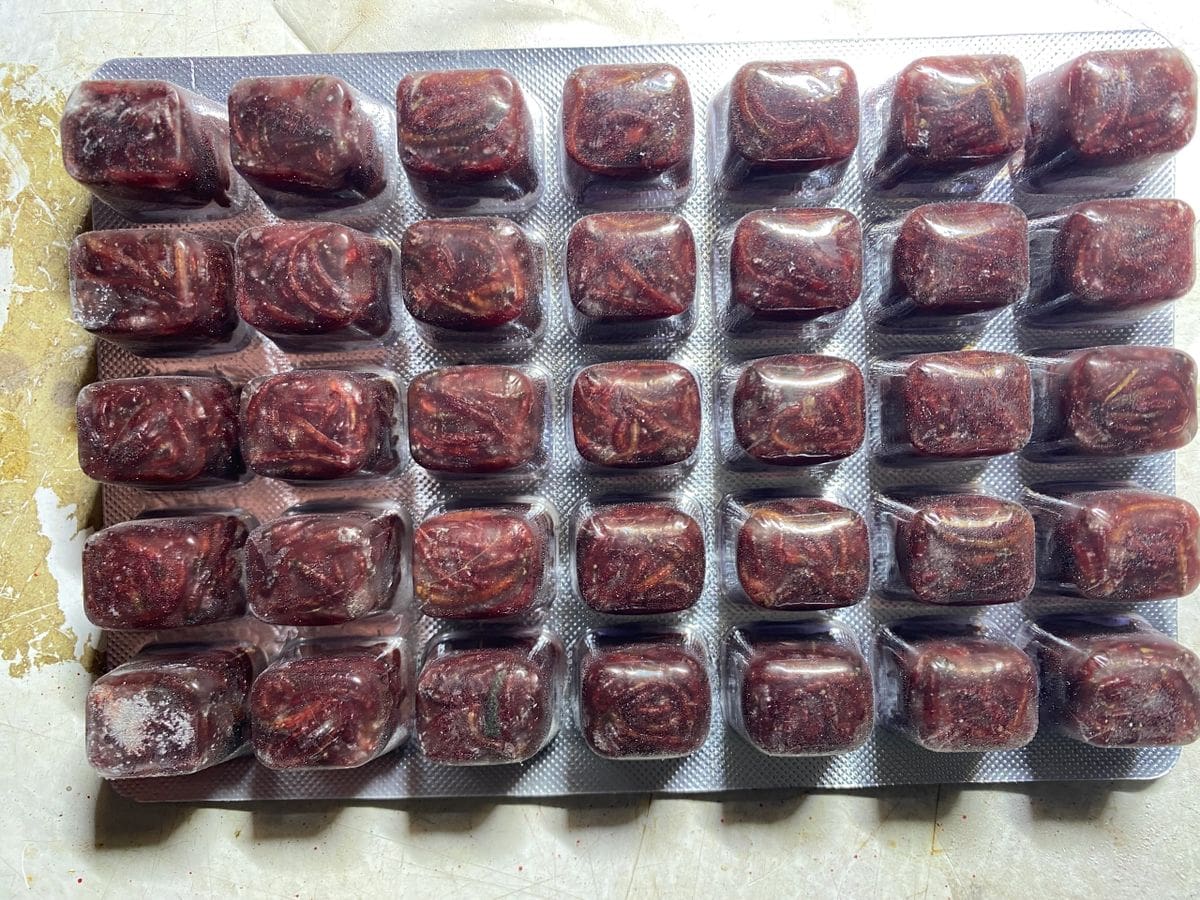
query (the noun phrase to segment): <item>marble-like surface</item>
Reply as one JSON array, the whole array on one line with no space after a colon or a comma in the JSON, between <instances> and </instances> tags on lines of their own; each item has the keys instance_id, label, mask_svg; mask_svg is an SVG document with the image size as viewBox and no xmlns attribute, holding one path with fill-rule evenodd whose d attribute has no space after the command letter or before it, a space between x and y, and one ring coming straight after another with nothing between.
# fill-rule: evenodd
<instances>
[{"instance_id":1,"label":"marble-like surface","mask_svg":"<svg viewBox=\"0 0 1200 900\"><path fill-rule=\"evenodd\" d=\"M116 796L90 773L83 758L80 720L96 636L80 612L78 556L95 514L96 490L76 469L71 411L74 393L92 369L89 337L67 321L65 246L86 220L86 196L60 170L55 127L66 91L102 61L117 55L230 54L777 38L783 26L797 38L1153 27L1200 60L1200 26L1181 3L1147 0L1134 7L1084 0L1048 4L1017 0L1002 7L926 2L916 16L910 6L881 0L843 0L802 7L758 2L702 7L684 0L448 0L442 3L183 0L157 5L121 0L0 0L0 516L7 526L0 548L0 794L5 810L0 835L0 894L147 896L355 896L384 891L412 896L613 896L748 895L863 896L1196 895L1200 867L1194 832L1200 824L1200 750L1188 750L1172 775L1150 784L1065 784L960 790L950 786L849 793L775 792L729 799L578 799L538 804L433 801L364 805L309 803L204 807L138 806ZM1179 196L1199 205L1200 147L1192 146L1179 161ZM1194 296L1181 304L1177 345L1197 355L1200 318ZM1180 491L1197 503L1197 449L1180 454ZM1192 600L1182 604L1183 639L1200 645L1200 620Z\"/></svg>"}]
</instances>

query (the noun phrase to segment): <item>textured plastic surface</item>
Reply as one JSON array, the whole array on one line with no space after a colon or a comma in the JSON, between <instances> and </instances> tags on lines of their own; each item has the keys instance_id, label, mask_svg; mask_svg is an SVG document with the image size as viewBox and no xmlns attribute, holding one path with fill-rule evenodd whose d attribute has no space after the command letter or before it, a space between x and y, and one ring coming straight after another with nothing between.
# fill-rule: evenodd
<instances>
[{"instance_id":1,"label":"textured plastic surface","mask_svg":"<svg viewBox=\"0 0 1200 900\"><path fill-rule=\"evenodd\" d=\"M335 773L275 773L240 759L194 776L118 783L118 790L137 799L229 801L263 797L549 796L576 793L653 791L679 793L793 786L848 788L885 784L1156 777L1171 768L1177 749L1100 750L1044 732L1023 749L958 760L923 750L882 729L854 753L818 759L765 757L717 720L700 750L684 759L613 764L596 759L570 723L540 755L520 766L449 767L429 764L411 746L354 770ZM711 429L711 390L717 370L735 361L787 352L822 353L850 358L861 366L882 355L961 347L953 338L865 335L860 303L852 307L834 332L805 344L782 332L732 342L716 323L709 267L699 266L695 328L687 339L668 348L627 350L581 345L570 337L561 307L551 310L544 339L528 361L548 369L553 379L553 446L549 471L527 491L543 496L566 515L585 497L680 490L698 500L713 523L720 497L768 485L813 494L809 476L733 472L720 465ZM515 74L527 96L545 107L547 127L539 137L545 177L544 196L521 223L547 237L550 282L559 285L569 225L587 211L571 205L558 179L561 144L557 126L563 85L573 68L592 63L659 61L678 65L690 82L697 119L692 193L678 209L692 227L703 260L718 230L732 225L745 210L719 205L708 177L708 104L745 62L758 59L843 59L856 70L861 91L869 91L924 54L1004 52L1017 56L1031 78L1091 49L1162 45L1152 32L1130 32L874 41L831 41L282 57L113 60L103 66L102 76L165 77L219 100L241 76L324 71L339 75L370 96L389 103L404 73L441 68L499 66ZM701 378L705 421L694 465L686 473L589 476L573 470L566 401L571 375L579 366L618 358L668 358L691 366ZM434 350L421 341L410 318L404 316L395 339L376 350L287 356L270 342L255 343L240 353L206 358L204 363L238 379L295 365L388 365L404 379L444 364L488 358L486 351L452 353ZM978 479L987 492L1016 500L1026 484L1083 476L1131 478L1147 487L1170 491L1174 481L1170 456L1117 464L1037 465L1010 455L979 463L951 464L935 480ZM1172 317L1166 310L1122 329L1016 333L1008 310L994 317L974 342L983 349L1007 350L1129 342L1170 345ZM512 493L511 486L433 479L415 465L397 478L353 485L365 498L400 500L419 522L426 511L454 498ZM863 515L869 512L870 492L929 481L927 470L869 466L865 447L820 478ZM243 486L203 494L211 505L244 506L264 521L299 502L339 498L345 487L290 487L274 481L252 480ZM711 649L719 646L729 626L762 618L762 610L720 597L718 567L711 563L703 594L677 621L698 629ZM872 597L833 616L852 630L869 654L879 624L929 611L929 607ZM559 589L548 623L570 646L584 630L609 620L570 594L560 570ZM902 213L902 207L864 197L859 167L854 160L829 206L849 209L867 225ZM981 616L1010 637L1032 615L1082 607L1083 601L1037 599L986 609ZM105 490L106 522L120 522L147 506L167 506L181 496L117 488ZM405 224L428 216L406 185L385 218L382 233L397 241ZM148 363L104 343L98 369L105 378L147 371ZM245 227L271 220L260 207L237 219L192 229L230 239ZM1174 602L1139 604L1137 611L1158 628L1174 632ZM1138 188L1141 196L1169 197L1174 183L1169 166ZM858 155L870 163L878 152L879 128L867 114ZM1002 172L980 199L1011 200L1011 182ZM112 635L108 647L114 663L136 648L133 638ZM435 632L436 622L423 617L412 631L415 651ZM119 227L123 221L97 203L97 227ZM194 360L152 362L161 371L195 367ZM567 560L568 528L559 529L559 560ZM715 560L712 532L707 535L710 561Z\"/></svg>"}]
</instances>

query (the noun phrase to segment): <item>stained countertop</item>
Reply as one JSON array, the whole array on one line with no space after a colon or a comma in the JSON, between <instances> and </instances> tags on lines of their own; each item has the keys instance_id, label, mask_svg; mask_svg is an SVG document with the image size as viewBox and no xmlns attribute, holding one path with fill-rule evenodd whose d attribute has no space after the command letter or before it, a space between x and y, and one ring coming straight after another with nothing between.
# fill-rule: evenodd
<instances>
[{"instance_id":1,"label":"stained countertop","mask_svg":"<svg viewBox=\"0 0 1200 900\"><path fill-rule=\"evenodd\" d=\"M311 802L192 806L139 806L118 796L89 772L82 749L82 701L96 664L97 634L82 615L79 552L97 519L98 491L77 469L72 408L77 387L95 377L91 338L69 321L65 247L87 223L88 197L61 169L56 126L67 91L103 61L114 56L244 54L768 39L850 37L1151 27L1200 61L1200 22L1170 0L1145 0L1127 13L1113 3L1078 0L1052 4L1015 0L1003 7L924 3L921 12L883 0L843 0L785 13L766 1L707 7L679 0L650 5L636 0L449 0L445 3L382 2L312 3L295 0L182 0L169 4L6 0L0 4L0 342L0 515L8 525L0 550L0 796L6 809L0 835L0 894L307 897L390 892L412 897L481 896L671 897L684 895L1015 896L1194 895L1200 882L1200 748L1187 749L1171 775L1151 783L1075 783L969 788L939 786L848 792L781 791L716 798L581 798L547 802L431 801L360 804ZM1178 196L1200 207L1199 140L1178 158ZM1195 294L1179 304L1176 344L1199 356L1200 317ZM1178 456L1180 494L1200 504L1196 444ZM1193 597L1180 604L1184 642L1200 647L1200 619Z\"/></svg>"}]
</instances>

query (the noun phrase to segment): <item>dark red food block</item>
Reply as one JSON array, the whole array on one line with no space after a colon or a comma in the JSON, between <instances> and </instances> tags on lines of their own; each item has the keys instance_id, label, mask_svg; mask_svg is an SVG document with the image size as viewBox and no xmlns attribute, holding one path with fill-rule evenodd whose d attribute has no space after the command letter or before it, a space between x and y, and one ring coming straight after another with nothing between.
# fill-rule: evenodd
<instances>
[{"instance_id":1,"label":"dark red food block","mask_svg":"<svg viewBox=\"0 0 1200 900\"><path fill-rule=\"evenodd\" d=\"M525 506L456 509L429 517L415 531L413 546L414 594L423 614L450 619L494 619L525 614L548 598L548 582L553 567L552 528L548 515Z\"/></svg>"},{"instance_id":2,"label":"dark red food block","mask_svg":"<svg viewBox=\"0 0 1200 900\"><path fill-rule=\"evenodd\" d=\"M564 89L562 118L567 188L577 201L586 203L603 198L606 193L623 188L632 191L657 185L670 194L686 193L691 181L694 128L691 92L685 75L673 65L651 63L582 66L569 74Z\"/></svg>"},{"instance_id":3,"label":"dark red food block","mask_svg":"<svg viewBox=\"0 0 1200 900\"><path fill-rule=\"evenodd\" d=\"M870 175L879 189L886 191L919 189L922 184L947 180L961 173L980 170L979 189L1024 142L1026 127L1025 76L1018 59L1005 55L956 56L925 57L914 61L899 74L893 87L889 119L885 125L884 148Z\"/></svg>"},{"instance_id":4,"label":"dark red food block","mask_svg":"<svg viewBox=\"0 0 1200 900\"><path fill-rule=\"evenodd\" d=\"M234 84L228 98L231 150L233 165L269 204L285 212L298 213L340 209L362 203L382 194L389 184L386 154L375 124L356 91L343 80L328 74L245 78Z\"/></svg>"},{"instance_id":5,"label":"dark red food block","mask_svg":"<svg viewBox=\"0 0 1200 900\"><path fill-rule=\"evenodd\" d=\"M397 390L390 379L370 373L313 369L292 371L253 380L244 390L241 404L242 448L248 467L255 473L266 477L302 480L321 480L390 474L399 464L396 431Z\"/></svg>"},{"instance_id":6,"label":"dark red food block","mask_svg":"<svg viewBox=\"0 0 1200 900\"><path fill-rule=\"evenodd\" d=\"M248 645L228 644L206 646L183 644L153 646L96 680L88 692L86 704L86 735L88 763L104 778L125 778L190 774L222 762L242 752L249 737L247 699L253 678L261 663L261 653Z\"/></svg>"},{"instance_id":7,"label":"dark red food block","mask_svg":"<svg viewBox=\"0 0 1200 900\"><path fill-rule=\"evenodd\" d=\"M782 635L747 638L738 651L740 658L732 659L730 668L734 674L738 721L746 738L762 752L778 756L808 756L848 752L862 745L870 734L874 718L874 697L870 671L860 651L849 643L827 638Z\"/></svg>"},{"instance_id":8,"label":"dark red food block","mask_svg":"<svg viewBox=\"0 0 1200 900\"><path fill-rule=\"evenodd\" d=\"M1140 315L1189 293L1195 279L1195 216L1190 206L1179 200L1096 200L1072 207L1056 236L1053 252L1055 275L1051 298L1073 311L1094 314L1122 313L1128 316Z\"/></svg>"},{"instance_id":9,"label":"dark red food block","mask_svg":"<svg viewBox=\"0 0 1200 900\"><path fill-rule=\"evenodd\" d=\"M69 256L73 318L86 330L137 350L153 351L193 348L228 341L238 325L234 301L234 267L231 249L224 243L169 229L119 229L84 233L72 243Z\"/></svg>"},{"instance_id":10,"label":"dark red food block","mask_svg":"<svg viewBox=\"0 0 1200 900\"><path fill-rule=\"evenodd\" d=\"M699 749L709 734L711 707L709 676L702 650L681 637L669 636L660 638L636 639L627 643L609 642L587 649L580 664L580 728L589 747L600 756L615 759L682 757Z\"/></svg>"},{"instance_id":11,"label":"dark red food block","mask_svg":"<svg viewBox=\"0 0 1200 900\"><path fill-rule=\"evenodd\" d=\"M866 594L870 580L870 547L867 527L859 513L832 502L813 497L753 502L746 507L746 517L736 530L736 568L738 583L746 598L759 607L781 610L808 610L842 607L857 604Z\"/></svg>"},{"instance_id":12,"label":"dark red food block","mask_svg":"<svg viewBox=\"0 0 1200 900\"><path fill-rule=\"evenodd\" d=\"M922 355L908 359L899 386L884 390L884 429L893 436L889 442L899 448L899 452L928 458L963 459L992 456L1017 451L1027 443L1032 433L1032 384L1028 364L1015 355L988 351L967 350Z\"/></svg>"},{"instance_id":13,"label":"dark red food block","mask_svg":"<svg viewBox=\"0 0 1200 900\"><path fill-rule=\"evenodd\" d=\"M258 760L273 770L356 768L395 748L406 736L412 701L402 652L398 642L367 639L356 641L306 642L268 667L255 681L250 696L252 743Z\"/></svg>"},{"instance_id":14,"label":"dark red food block","mask_svg":"<svg viewBox=\"0 0 1200 900\"><path fill-rule=\"evenodd\" d=\"M364 233L340 225L295 222L255 227L241 233L236 244L238 308L244 320L268 335L286 338L305 336L322 338L369 339L386 335L393 324L390 306L392 251L387 243Z\"/></svg>"},{"instance_id":15,"label":"dark red food block","mask_svg":"<svg viewBox=\"0 0 1200 900\"><path fill-rule=\"evenodd\" d=\"M1038 622L1030 649L1039 661L1050 713L1056 717L1056 724L1072 737L1098 747L1142 747L1186 745L1200 737L1200 661L1192 651L1152 628L1137 616L1060 618Z\"/></svg>"},{"instance_id":16,"label":"dark red food block","mask_svg":"<svg viewBox=\"0 0 1200 900\"><path fill-rule=\"evenodd\" d=\"M566 267L569 295L574 308L588 320L603 323L628 322L670 318L688 311L693 303L696 281L696 251L692 230L683 217L664 213L629 212L593 214L577 221L569 233L566 254Z\"/></svg>"},{"instance_id":17,"label":"dark red food block","mask_svg":"<svg viewBox=\"0 0 1200 900\"><path fill-rule=\"evenodd\" d=\"M533 147L534 129L532 115L516 78L499 68L415 73L405 76L398 85L397 100L400 156L418 200L434 207L466 207L485 200L498 204L528 205L540 186Z\"/></svg>"},{"instance_id":18,"label":"dark red food block","mask_svg":"<svg viewBox=\"0 0 1200 900\"><path fill-rule=\"evenodd\" d=\"M437 473L466 475L511 472L531 469L544 463L545 387L537 378L515 367L492 365L453 366L424 373L411 382L408 391L408 419L411 453L417 464Z\"/></svg>"},{"instance_id":19,"label":"dark red food block","mask_svg":"<svg viewBox=\"0 0 1200 900\"><path fill-rule=\"evenodd\" d=\"M863 442L865 430L865 389L861 372L853 362L835 357L796 354L762 359L749 363L737 379L732 398L732 418L734 433L739 447L750 459L763 464L790 466L815 464L844 458L854 453Z\"/></svg>"},{"instance_id":20,"label":"dark red food block","mask_svg":"<svg viewBox=\"0 0 1200 900\"><path fill-rule=\"evenodd\" d=\"M1063 498L1071 510L1062 516L1057 528L1057 542L1067 580L1085 598L1116 602L1137 602L1186 596L1200 584L1200 516L1189 502L1172 496L1139 489L1116 489L1076 493Z\"/></svg>"},{"instance_id":21,"label":"dark red food block","mask_svg":"<svg viewBox=\"0 0 1200 900\"><path fill-rule=\"evenodd\" d=\"M915 500L910 512L897 516L895 539L896 562L905 588L920 602L944 605L979 605L1021 601L1031 593L1035 577L1035 524L1032 516L1022 505L980 494L954 493Z\"/></svg>"},{"instance_id":22,"label":"dark red food block","mask_svg":"<svg viewBox=\"0 0 1200 900\"><path fill-rule=\"evenodd\" d=\"M676 504L666 501L620 503L596 507L579 523L576 533L575 558L578 590L583 599L593 610L612 614L635 615L672 613L691 607L699 598L705 579L705 543L702 527L694 517Z\"/></svg>"},{"instance_id":23,"label":"dark red food block","mask_svg":"<svg viewBox=\"0 0 1200 900\"><path fill-rule=\"evenodd\" d=\"M848 211L833 209L782 209L752 211L740 220L734 230L730 252L730 284L733 325L742 317L767 323L804 322L844 310L856 301L862 291L862 230L858 219Z\"/></svg>"},{"instance_id":24,"label":"dark red food block","mask_svg":"<svg viewBox=\"0 0 1200 900\"><path fill-rule=\"evenodd\" d=\"M678 364L662 361L619 361L589 366L579 372L572 387L571 418L575 446L585 463L601 467L625 469L669 466L686 462L695 451L700 438L701 418L699 385L691 372Z\"/></svg>"},{"instance_id":25,"label":"dark red food block","mask_svg":"<svg viewBox=\"0 0 1200 900\"><path fill-rule=\"evenodd\" d=\"M148 214L201 209L213 205L232 212L234 175L228 149L228 126L222 117L204 108L211 105L207 100L168 82L155 80L83 81L69 96L60 126L64 165L69 175L122 213L136 219Z\"/></svg>"},{"instance_id":26,"label":"dark red food block","mask_svg":"<svg viewBox=\"0 0 1200 900\"><path fill-rule=\"evenodd\" d=\"M1103 191L1113 193L1129 190L1190 141L1196 128L1197 90L1195 73L1183 52L1172 48L1092 51L1029 83L1029 127L1023 163L1017 174L1026 187L1037 192L1090 193Z\"/></svg>"},{"instance_id":27,"label":"dark red food block","mask_svg":"<svg viewBox=\"0 0 1200 900\"><path fill-rule=\"evenodd\" d=\"M962 634L918 633L885 629L880 641L881 681L891 686L879 692L887 699L881 713L885 723L928 750L943 752L982 752L1020 748L1033 739L1038 727L1038 679L1035 664L1026 654L1010 643L965 630Z\"/></svg>"},{"instance_id":28,"label":"dark red food block","mask_svg":"<svg viewBox=\"0 0 1200 900\"><path fill-rule=\"evenodd\" d=\"M204 624L234 618L243 612L246 602L241 580L241 556L248 528L238 515L211 514L135 520L108 527L91 536L85 544L82 562L84 606L87 617L95 625L110 629L162 629Z\"/></svg>"},{"instance_id":29,"label":"dark red food block","mask_svg":"<svg viewBox=\"0 0 1200 900\"><path fill-rule=\"evenodd\" d=\"M417 723L421 747L426 758L436 763L455 765L519 763L532 757L550 742L558 730L557 712L564 666L562 649L556 640L528 641L503 638L448 641L427 659L419 676L417 692Z\"/></svg>"},{"instance_id":30,"label":"dark red food block","mask_svg":"<svg viewBox=\"0 0 1200 900\"><path fill-rule=\"evenodd\" d=\"M412 223L404 233L400 254L406 306L414 318L425 325L454 332L487 332L515 323L535 332L541 325L542 268L539 250L518 224L503 218L470 217L455 219L430 219Z\"/></svg>"},{"instance_id":31,"label":"dark red food block","mask_svg":"<svg viewBox=\"0 0 1200 900\"><path fill-rule=\"evenodd\" d=\"M255 617L277 625L310 626L335 625L358 619L390 608L402 576L403 519L396 513L375 514L364 511L288 515L258 527L251 533L246 549L246 574L250 608Z\"/></svg>"},{"instance_id":32,"label":"dark red food block","mask_svg":"<svg viewBox=\"0 0 1200 900\"><path fill-rule=\"evenodd\" d=\"M1081 351L1064 362L1061 400L1063 439L1076 454L1103 456L1132 456L1180 449L1195 437L1197 426L1196 366L1189 354L1169 348L1114 346Z\"/></svg>"},{"instance_id":33,"label":"dark red food block","mask_svg":"<svg viewBox=\"0 0 1200 900\"><path fill-rule=\"evenodd\" d=\"M1016 207L1007 203L949 202L923 205L909 213L902 224L892 250L892 286L884 298L884 318L931 317L940 318L990 312L1013 304L1025 296L1030 282L1029 252L1026 216Z\"/></svg>"},{"instance_id":34,"label":"dark red food block","mask_svg":"<svg viewBox=\"0 0 1200 900\"><path fill-rule=\"evenodd\" d=\"M194 376L157 376L107 380L85 386L77 398L76 411L79 463L85 473L97 481L134 484L149 487L185 487L238 478L244 470L238 448L238 430L235 388L223 378Z\"/></svg>"},{"instance_id":35,"label":"dark red food block","mask_svg":"<svg viewBox=\"0 0 1200 900\"><path fill-rule=\"evenodd\" d=\"M761 191L784 195L802 190L807 181L817 182L822 189L832 187L839 181L859 140L859 105L857 79L852 68L837 59L747 63L738 70L729 88L727 132L719 182L721 188L730 192ZM825 169L824 178L816 179L810 176Z\"/></svg>"}]
</instances>

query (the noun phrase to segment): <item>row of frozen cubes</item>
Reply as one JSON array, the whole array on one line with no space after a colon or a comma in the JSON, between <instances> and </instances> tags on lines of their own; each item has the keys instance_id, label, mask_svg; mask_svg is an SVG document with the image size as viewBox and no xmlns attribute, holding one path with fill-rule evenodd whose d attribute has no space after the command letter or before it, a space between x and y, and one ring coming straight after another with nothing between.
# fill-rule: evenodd
<instances>
[{"instance_id":1,"label":"row of frozen cubes","mask_svg":"<svg viewBox=\"0 0 1200 900\"><path fill-rule=\"evenodd\" d=\"M689 367L663 360L619 361L587 365L575 371L566 390L566 434L554 436L554 387L545 371L536 366L462 365L417 374L403 393L398 377L381 371L300 369L254 378L241 388L217 376L147 376L100 381L84 388L76 400L80 467L97 481L155 488L189 488L236 481L250 474L299 482L321 482L396 475L410 458L435 477L532 480L546 473L556 443L566 445L577 470L609 475L652 472L674 477L691 467L698 455L706 418L711 423L718 459L731 468L782 473L835 464L865 445L870 411L873 452L882 463L901 465L987 458L1017 452L1038 460L1131 458L1178 449L1190 443L1197 429L1196 365L1188 353L1170 348L1110 346L1029 359L1009 353L973 350L918 354L873 363L871 404L860 367L847 359L820 355L783 355L734 364L717 373L712 411L706 411L698 375Z\"/></svg>"},{"instance_id":2,"label":"row of frozen cubes","mask_svg":"<svg viewBox=\"0 0 1200 900\"><path fill-rule=\"evenodd\" d=\"M560 595L571 592L598 613L629 616L658 616L689 610L701 599L712 559L723 596L767 610L799 612L854 606L875 590L885 600L960 607L1025 601L1037 587L1038 597L1078 597L1102 606L1184 597L1200 584L1200 517L1183 499L1138 488L1075 485L1048 494L1029 491L1023 504L962 488L877 495L870 517L831 499L780 492L730 495L720 503L713 553L704 508L688 495L625 496L581 501L570 517L567 561L558 566L560 517L540 498L459 501L430 511L415 528L397 508L299 508L261 525L237 513L173 514L137 519L105 528L88 539L83 554L84 609L92 623L113 630L151 630L194 626L240 618L248 608L258 619L280 626L336 626L385 613L408 614L410 596L421 614L456 621L540 620Z\"/></svg>"},{"instance_id":3,"label":"row of frozen cubes","mask_svg":"<svg viewBox=\"0 0 1200 900\"><path fill-rule=\"evenodd\" d=\"M1022 748L1045 725L1096 747L1187 745L1200 735L1200 659L1135 615L1055 617L1029 624L1016 644L971 621L910 620L882 628L876 639L874 676L852 632L829 621L737 626L724 637L718 676L701 633L687 629L611 629L585 632L575 647L572 689L567 691L567 655L559 638L548 630L442 633L427 645L417 673L405 641L392 637L347 637L293 641L263 670L263 652L249 644L153 645L95 682L87 697L87 751L92 766L109 778L189 774L252 750L260 762L280 771L355 768L401 746L414 733L425 760L444 765L512 764L530 760L557 736L568 703L583 741L600 757L619 760L683 757L698 751L709 737L714 708L723 702L725 721L758 750L776 756L809 756L853 752L869 738L876 720L930 751L978 753Z\"/></svg>"},{"instance_id":4,"label":"row of frozen cubes","mask_svg":"<svg viewBox=\"0 0 1200 900\"><path fill-rule=\"evenodd\" d=\"M583 342L626 344L669 342L687 337L696 322L697 250L692 230L685 218L663 212L594 213L575 222L566 240L564 286L551 286L544 242L512 220L490 217L421 220L408 226L397 249L388 239L329 223L283 223L244 230L234 245L172 229L119 230L85 233L72 244L70 261L73 314L82 327L144 356L237 350L249 335L238 317L287 349L332 350L387 341L399 330L397 294L426 340L438 347L528 351L542 337L559 291L570 332ZM719 326L732 335L787 335L810 340L830 335L861 296L869 327L892 331L973 334L1010 306L1024 326L1062 328L1132 322L1189 293L1195 278L1195 214L1178 200L1114 199L1085 202L1031 222L1012 204L965 202L930 203L866 232L849 211L827 208L756 210L717 236L713 249L713 292Z\"/></svg>"},{"instance_id":5,"label":"row of frozen cubes","mask_svg":"<svg viewBox=\"0 0 1200 900\"><path fill-rule=\"evenodd\" d=\"M396 195L400 162L416 197L433 210L517 213L530 209L542 194L547 166L556 154L541 143L543 113L511 74L499 69L412 72L399 82L394 110L333 75L251 77L233 84L226 107L165 81L88 81L72 92L61 125L66 171L130 219L226 218L241 209L251 186L280 217L356 218L374 224ZM1197 114L1196 76L1186 57L1172 48L1089 52L1034 80L1027 91L1022 64L1009 54L922 57L867 95L861 169L865 185L883 197L977 196L1011 159L1017 184L1032 192L1082 195L1127 192L1192 139ZM819 202L837 189L860 142L860 97L853 68L836 59L748 62L714 100L711 118L711 175L719 191L735 202ZM581 66L566 77L561 106L562 180L568 196L583 206L619 208L676 206L691 192L695 119L688 78L673 64L639 63Z\"/></svg>"}]
</instances>

